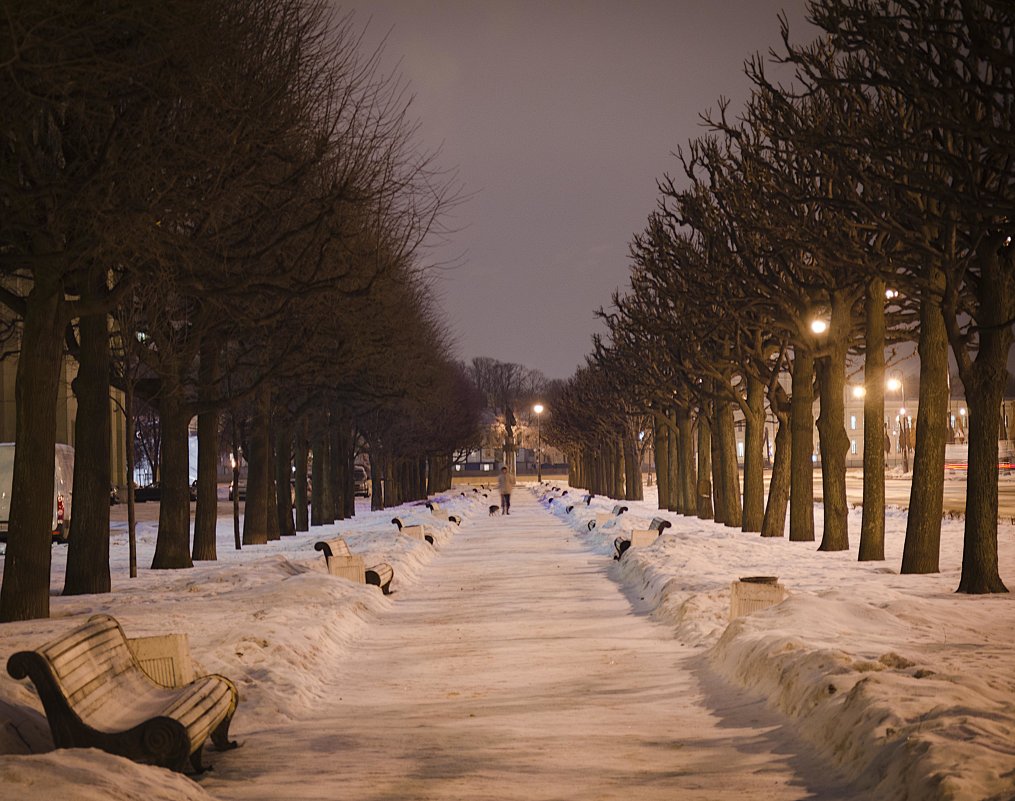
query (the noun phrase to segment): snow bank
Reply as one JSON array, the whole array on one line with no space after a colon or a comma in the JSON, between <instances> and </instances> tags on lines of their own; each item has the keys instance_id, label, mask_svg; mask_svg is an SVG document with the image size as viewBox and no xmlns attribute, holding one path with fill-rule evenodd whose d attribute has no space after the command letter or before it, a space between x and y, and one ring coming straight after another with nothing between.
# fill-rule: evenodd
<instances>
[{"instance_id":1,"label":"snow bank","mask_svg":"<svg viewBox=\"0 0 1015 801\"><path fill-rule=\"evenodd\" d=\"M186 570L154 571L141 568L137 579L128 579L126 531L120 525L111 538L113 594L51 598L51 618L0 625L0 655L37 647L98 612L116 616L129 637L175 632L187 633L197 673L223 673L238 685L241 701L231 731L242 742L244 730L302 717L333 691L334 681L330 666L362 636L370 621L393 601L375 588L327 575L322 555L312 549L315 541L342 535L354 553L363 554L367 565L383 561L394 566L393 593L418 581L429 562L458 529L447 517L486 514L483 498L458 492L435 496L441 508L439 517L420 504L371 513L363 501L355 518L264 545L234 549L231 518L219 521L217 559ZM206 801L212 797L188 777L93 750L53 751L49 729L32 683L15 681L4 673L0 678L0 801L28 801L67 798L117 801L140 798ZM434 537L434 546L399 534L390 521L393 516L425 524ZM153 522L138 527L139 566L150 564L158 529ZM53 593L62 588L67 548L54 547Z\"/></svg>"},{"instance_id":2,"label":"snow bank","mask_svg":"<svg viewBox=\"0 0 1015 801\"><path fill-rule=\"evenodd\" d=\"M710 522L657 511L654 486L642 502L624 502L629 512L589 531L587 522L615 505L611 499L597 498L566 511L568 502L536 490L550 512L570 525L592 551L609 557L614 538L661 515L674 524L650 546L630 550L614 568L636 605L672 625L679 641L703 648L716 672L766 696L771 704L797 721L803 735L878 799L1007 800L1015 797L1015 660L1010 640L1015 627L1015 600L1010 596L964 596L955 594L961 562L963 520L943 520L940 574L907 577L898 574L906 523L905 511L889 510L886 522L886 562L857 563L856 551L818 553L816 544L764 538ZM729 622L730 586L741 576L776 575L791 594L781 605ZM1015 582L1015 526L1001 525L999 546L1002 577ZM861 511L850 512L850 532L859 532ZM582 491L570 489L567 497L581 498Z\"/></svg>"}]
</instances>

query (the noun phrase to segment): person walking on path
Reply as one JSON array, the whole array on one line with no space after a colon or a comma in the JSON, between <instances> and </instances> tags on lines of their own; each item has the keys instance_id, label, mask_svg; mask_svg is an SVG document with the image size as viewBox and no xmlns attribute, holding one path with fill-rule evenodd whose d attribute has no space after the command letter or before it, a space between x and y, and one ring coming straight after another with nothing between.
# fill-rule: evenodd
<instances>
[{"instance_id":1,"label":"person walking on path","mask_svg":"<svg viewBox=\"0 0 1015 801\"><path fill-rule=\"evenodd\" d=\"M514 477L508 473L507 466L501 468L501 473L498 479L498 486L501 496L501 505L502 513L506 515L510 514L510 495L516 483Z\"/></svg>"}]
</instances>

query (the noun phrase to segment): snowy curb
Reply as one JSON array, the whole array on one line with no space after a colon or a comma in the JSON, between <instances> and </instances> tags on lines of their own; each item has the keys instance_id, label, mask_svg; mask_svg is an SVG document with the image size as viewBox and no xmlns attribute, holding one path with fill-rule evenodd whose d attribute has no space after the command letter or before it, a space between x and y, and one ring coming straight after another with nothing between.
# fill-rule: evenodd
<instances>
[{"instance_id":1,"label":"snowy curb","mask_svg":"<svg viewBox=\"0 0 1015 801\"><path fill-rule=\"evenodd\" d=\"M98 612L117 617L129 637L178 632L187 634L197 673L221 673L237 683L241 700L231 733L242 741L244 732L304 716L336 692L335 664L350 656L376 616L397 602L399 590L418 582L427 565L460 528L448 516L460 517L464 526L471 517L486 512L480 498L445 492L433 498L441 507L439 516L418 504L371 512L264 545L232 550L232 520L221 521L218 533L219 559L184 570L158 571L142 569L137 579L126 578L123 564L114 564L114 593L52 598L51 618L0 625L0 653L5 661L14 651L35 648ZM97 751L74 751L60 780L46 776L53 768L52 739L33 685L16 681L3 673L0 687L0 787L46 783L55 787L64 781L106 787L106 774L150 772L153 787L166 782L166 770L134 764ZM362 554L368 564L384 560L394 567L393 596L384 596L374 587L327 575L322 555L312 548L316 541L343 535L353 553ZM424 523L434 538L434 545L400 535L390 521L392 515ZM209 797L186 777L177 777L186 786L143 795L152 798L204 799ZM139 563L146 564L154 550L155 526L145 526L139 534ZM135 777L126 782L121 795L106 793L101 798L135 798L130 792L138 787ZM62 587L62 561L54 565L53 590ZM114 533L111 550L115 556L125 552L125 543ZM53 552L65 560L66 550Z\"/></svg>"},{"instance_id":2,"label":"snowy curb","mask_svg":"<svg viewBox=\"0 0 1015 801\"><path fill-rule=\"evenodd\" d=\"M674 524L653 545L629 551L612 569L638 607L673 626L678 641L704 649L711 665L721 675L768 698L771 704L796 721L801 735L837 764L859 789L871 790L878 799L974 800L1012 798L1015 757L1010 741L1015 728L1015 680L1003 668L1012 664L1010 637L998 644L996 662L988 656L985 674L969 665L971 643L962 628L948 636L964 612L1011 621L1014 616L1011 597L970 598L950 592L953 577L899 576L883 563L858 565L848 552L838 555L815 553L814 544L765 539L712 523L656 510L649 501L627 502L630 512L590 531L587 522L616 503L604 497L568 510L558 496L536 487L535 495L549 512L569 526L590 550L610 559L614 537L661 515ZM790 597L776 607L729 622L730 584L738 575L789 574ZM895 512L887 524L904 532L905 512ZM961 642L952 650L935 642L942 636ZM972 633L983 626L971 618L966 627ZM583 491L570 489L567 497L582 497ZM829 589L846 580L851 586Z\"/></svg>"}]
</instances>

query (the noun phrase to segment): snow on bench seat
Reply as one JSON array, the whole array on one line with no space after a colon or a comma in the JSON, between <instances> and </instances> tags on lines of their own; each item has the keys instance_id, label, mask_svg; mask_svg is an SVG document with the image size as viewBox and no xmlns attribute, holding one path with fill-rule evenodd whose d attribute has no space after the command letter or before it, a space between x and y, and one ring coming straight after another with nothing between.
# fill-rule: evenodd
<instances>
[{"instance_id":1,"label":"snow on bench seat","mask_svg":"<svg viewBox=\"0 0 1015 801\"><path fill-rule=\"evenodd\" d=\"M418 540L434 544L434 539L432 535L428 533L425 526L421 524L411 525L405 525L401 519L396 517L391 522L397 526L400 533Z\"/></svg>"},{"instance_id":2,"label":"snow on bench seat","mask_svg":"<svg viewBox=\"0 0 1015 801\"><path fill-rule=\"evenodd\" d=\"M672 525L667 519L657 517L652 519L647 529L633 529L627 537L617 537L614 541L614 560L619 560L629 548L650 545L664 530Z\"/></svg>"}]
</instances>

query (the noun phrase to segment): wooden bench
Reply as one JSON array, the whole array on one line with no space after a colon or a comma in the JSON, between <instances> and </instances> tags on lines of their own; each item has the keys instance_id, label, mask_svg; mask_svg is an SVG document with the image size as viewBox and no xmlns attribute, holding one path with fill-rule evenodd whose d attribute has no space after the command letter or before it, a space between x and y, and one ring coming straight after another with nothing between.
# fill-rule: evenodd
<instances>
[{"instance_id":1,"label":"wooden bench","mask_svg":"<svg viewBox=\"0 0 1015 801\"><path fill-rule=\"evenodd\" d=\"M435 502L428 501L425 505L430 510L432 514L437 515L441 515L442 511L439 505Z\"/></svg>"},{"instance_id":2,"label":"wooden bench","mask_svg":"<svg viewBox=\"0 0 1015 801\"><path fill-rule=\"evenodd\" d=\"M397 517L390 521L397 526L399 533L421 541L426 541L432 545L435 542L433 536L427 532L425 526L420 524L412 525L406 525Z\"/></svg>"},{"instance_id":3,"label":"wooden bench","mask_svg":"<svg viewBox=\"0 0 1015 801\"><path fill-rule=\"evenodd\" d=\"M628 507L618 504L609 512L597 512L594 521L590 521L589 529L590 531L596 527L604 524L628 511Z\"/></svg>"},{"instance_id":4,"label":"wooden bench","mask_svg":"<svg viewBox=\"0 0 1015 801\"><path fill-rule=\"evenodd\" d=\"M93 747L140 762L183 771L189 761L195 771L202 772L201 752L209 736L219 750L237 747L228 737L228 729L239 700L235 684L221 675L203 676L179 688L162 687L146 675L128 646L128 641L118 622L109 615L94 615L87 623L32 651L17 652L8 659L7 670L15 679L30 678L39 692L56 748L84 748Z\"/></svg>"},{"instance_id":5,"label":"wooden bench","mask_svg":"<svg viewBox=\"0 0 1015 801\"><path fill-rule=\"evenodd\" d=\"M619 537L614 540L615 560L619 560L629 548L642 546L651 544L665 529L671 527L671 522L665 519L656 517L651 520L648 529L633 529L628 537Z\"/></svg>"},{"instance_id":6,"label":"wooden bench","mask_svg":"<svg viewBox=\"0 0 1015 801\"><path fill-rule=\"evenodd\" d=\"M355 582L378 586L384 594L390 594L390 586L393 576L393 567L383 562L366 569L363 556L353 555L344 539L339 537L335 539L315 542L314 549L323 553L329 574L348 579Z\"/></svg>"},{"instance_id":7,"label":"wooden bench","mask_svg":"<svg viewBox=\"0 0 1015 801\"><path fill-rule=\"evenodd\" d=\"M582 496L582 500L586 506L590 505L591 501L595 496L594 494L590 493Z\"/></svg>"},{"instance_id":8,"label":"wooden bench","mask_svg":"<svg viewBox=\"0 0 1015 801\"><path fill-rule=\"evenodd\" d=\"M456 515L449 515L448 518L449 522L451 522L459 526L461 525L462 520L460 516Z\"/></svg>"}]
</instances>

